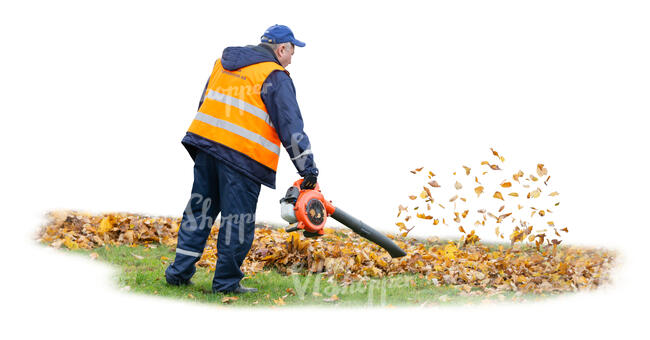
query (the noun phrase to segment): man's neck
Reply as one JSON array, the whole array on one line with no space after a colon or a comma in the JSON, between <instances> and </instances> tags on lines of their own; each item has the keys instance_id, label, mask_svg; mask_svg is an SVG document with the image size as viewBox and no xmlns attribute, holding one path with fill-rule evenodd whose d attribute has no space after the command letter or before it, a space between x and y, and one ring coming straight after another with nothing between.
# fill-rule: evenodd
<instances>
[{"instance_id":1,"label":"man's neck","mask_svg":"<svg viewBox=\"0 0 650 340\"><path fill-rule=\"evenodd\" d=\"M258 44L258 45L251 47L254 49L261 52L270 55L268 56L272 56L277 63L280 64L280 63L277 57L271 47L268 46L263 44Z\"/></svg>"}]
</instances>

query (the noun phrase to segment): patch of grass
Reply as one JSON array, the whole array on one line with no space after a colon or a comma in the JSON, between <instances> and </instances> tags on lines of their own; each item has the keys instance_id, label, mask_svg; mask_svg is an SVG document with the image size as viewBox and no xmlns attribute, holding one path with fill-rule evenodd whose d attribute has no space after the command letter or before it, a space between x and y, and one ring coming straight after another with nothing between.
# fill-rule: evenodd
<instances>
[{"instance_id":1,"label":"patch of grass","mask_svg":"<svg viewBox=\"0 0 650 340\"><path fill-rule=\"evenodd\" d=\"M211 288L213 272L199 266L192 280L195 284L191 286L172 286L167 284L164 275L165 269L174 258L174 252L164 245L157 244L152 247L142 246L107 246L89 250L75 250L70 252L91 258L97 254L96 260L107 262L120 268L117 280L121 289L137 293L222 305L224 297L235 296L239 299L226 304L233 306L253 307L258 306L396 306L440 305L510 301L525 301L541 299L552 295L518 294L506 292L489 297L482 295L473 296L462 292L457 285L436 285L432 282L413 274L403 274L381 279L374 279L364 283L358 282L345 286L322 275L308 274L283 275L272 269L247 276L242 282L245 286L258 288L259 292L238 295L232 294L213 294ZM332 295L336 295L337 299L332 299Z\"/></svg>"}]
</instances>

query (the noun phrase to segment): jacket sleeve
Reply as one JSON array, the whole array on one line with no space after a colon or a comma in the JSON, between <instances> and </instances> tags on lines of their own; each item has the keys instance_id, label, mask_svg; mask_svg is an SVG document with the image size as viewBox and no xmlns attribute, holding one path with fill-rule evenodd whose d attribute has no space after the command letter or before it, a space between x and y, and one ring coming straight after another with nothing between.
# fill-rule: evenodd
<instances>
[{"instance_id":1,"label":"jacket sleeve","mask_svg":"<svg viewBox=\"0 0 650 340\"><path fill-rule=\"evenodd\" d=\"M276 130L283 145L287 151L294 165L302 177L309 175L318 175L318 170L315 164L313 155L308 137L304 131L304 126L303 121L296 98L295 88L291 79L284 71L273 71L263 84L261 96L264 102L270 117L272 123Z\"/></svg>"}]
</instances>

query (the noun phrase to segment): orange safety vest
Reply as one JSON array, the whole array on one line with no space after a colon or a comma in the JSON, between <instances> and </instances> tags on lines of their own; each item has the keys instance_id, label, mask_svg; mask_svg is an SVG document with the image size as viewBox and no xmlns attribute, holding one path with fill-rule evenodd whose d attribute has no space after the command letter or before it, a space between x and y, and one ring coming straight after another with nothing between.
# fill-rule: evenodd
<instances>
[{"instance_id":1,"label":"orange safety vest","mask_svg":"<svg viewBox=\"0 0 650 340\"><path fill-rule=\"evenodd\" d=\"M266 107L261 97L262 85L271 72L278 70L286 71L282 66L274 62L263 62L250 65L234 71L224 69L219 58L215 64L206 89L204 100L188 131L242 153L272 170L277 171L281 142L268 114Z\"/></svg>"}]
</instances>

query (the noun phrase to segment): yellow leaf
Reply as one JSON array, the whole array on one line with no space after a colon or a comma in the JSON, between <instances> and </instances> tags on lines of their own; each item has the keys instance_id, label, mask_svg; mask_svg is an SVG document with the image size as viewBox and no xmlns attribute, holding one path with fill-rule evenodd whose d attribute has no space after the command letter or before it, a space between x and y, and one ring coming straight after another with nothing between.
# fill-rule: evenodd
<instances>
[{"instance_id":1,"label":"yellow leaf","mask_svg":"<svg viewBox=\"0 0 650 340\"><path fill-rule=\"evenodd\" d=\"M106 216L101 220L100 225L98 229L98 232L101 234L105 233L109 231L113 228L113 222L111 217L110 216Z\"/></svg>"},{"instance_id":2,"label":"yellow leaf","mask_svg":"<svg viewBox=\"0 0 650 340\"><path fill-rule=\"evenodd\" d=\"M504 200L502 194L498 191L496 191L493 196L494 198L501 199L502 201Z\"/></svg>"},{"instance_id":3,"label":"yellow leaf","mask_svg":"<svg viewBox=\"0 0 650 340\"><path fill-rule=\"evenodd\" d=\"M471 168L468 167L463 165L464 170L465 168L466 175L469 175L470 173Z\"/></svg>"},{"instance_id":4,"label":"yellow leaf","mask_svg":"<svg viewBox=\"0 0 650 340\"><path fill-rule=\"evenodd\" d=\"M423 213L417 213L417 217L423 219L430 220L428 219L433 219L433 217L428 215L426 215Z\"/></svg>"},{"instance_id":5,"label":"yellow leaf","mask_svg":"<svg viewBox=\"0 0 650 340\"><path fill-rule=\"evenodd\" d=\"M458 190L462 189L462 184L460 182L456 181L455 186L456 190Z\"/></svg>"},{"instance_id":6,"label":"yellow leaf","mask_svg":"<svg viewBox=\"0 0 650 340\"><path fill-rule=\"evenodd\" d=\"M426 196L428 196L429 197L431 202L435 201L434 200L431 194L430 189L427 189L429 188L423 186L423 189L426 194ZM423 197L421 198L425 198L427 197Z\"/></svg>"},{"instance_id":7,"label":"yellow leaf","mask_svg":"<svg viewBox=\"0 0 650 340\"><path fill-rule=\"evenodd\" d=\"M528 193L527 198L536 198L540 196L541 192L542 191L538 188Z\"/></svg>"},{"instance_id":8,"label":"yellow leaf","mask_svg":"<svg viewBox=\"0 0 650 340\"><path fill-rule=\"evenodd\" d=\"M507 188L512 186L511 182L505 181L501 183L500 186L504 188Z\"/></svg>"},{"instance_id":9,"label":"yellow leaf","mask_svg":"<svg viewBox=\"0 0 650 340\"><path fill-rule=\"evenodd\" d=\"M73 241L67 237L64 240L63 244L69 249L71 250L75 250L79 248L77 242Z\"/></svg>"},{"instance_id":10,"label":"yellow leaf","mask_svg":"<svg viewBox=\"0 0 650 340\"><path fill-rule=\"evenodd\" d=\"M484 188L483 186L479 186L474 189L475 193L476 191L477 197L481 197L480 196L483 192Z\"/></svg>"}]
</instances>

